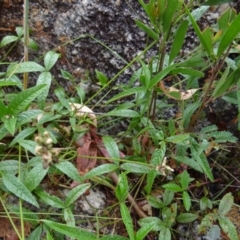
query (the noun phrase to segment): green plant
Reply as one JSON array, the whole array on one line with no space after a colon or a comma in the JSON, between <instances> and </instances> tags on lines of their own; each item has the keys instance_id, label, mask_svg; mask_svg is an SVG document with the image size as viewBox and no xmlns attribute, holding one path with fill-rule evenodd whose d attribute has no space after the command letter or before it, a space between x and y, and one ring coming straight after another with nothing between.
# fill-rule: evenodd
<instances>
[{"instance_id":1,"label":"green plant","mask_svg":"<svg viewBox=\"0 0 240 240\"><path fill-rule=\"evenodd\" d=\"M123 68L117 75L110 79L103 73L96 70L96 77L101 88L95 95L86 100L86 94L82 86L75 86L76 82L72 73L62 70L61 74L64 79L73 83L76 95L70 96L60 87L53 90L59 101L49 103L48 96L53 77L50 71L60 56L54 51L47 52L43 59L44 64L32 61L8 64L6 71L1 73L0 117L1 121L0 132L1 148L0 177L1 204L19 239L25 239L25 231L28 227L34 229L27 239L40 239L43 234L49 239L62 239L67 236L73 239L99 239L140 240L146 237L157 235L159 239L171 239L176 236L176 225L189 223L201 219L200 232L213 232L220 234L218 224L230 239L237 239L234 227L226 215L233 203L232 195L227 194L218 202L212 200L207 191L196 194L197 190L214 181L213 165L209 158L214 149L219 150L239 140L227 131L219 131L215 124L195 130L197 120L204 117L205 106L218 98L222 98L239 106L239 92L238 81L239 71L238 60L231 60L229 54L238 52L234 40L238 38L240 15L230 8L218 18L216 26L201 30L196 22L208 7L200 6L193 10L194 2L190 1L188 5L178 0L151 0L147 3L139 0L149 19L148 24L136 19L136 23L148 36L149 42L145 50ZM115 200L110 209L120 209L118 217L110 218L107 207L99 218L98 212L90 219L98 226L92 232L79 228L74 211L74 205L78 198L84 195L85 191L98 185L105 186ZM112 110L102 113L99 117L87 106L91 99L107 88L124 70L131 67L134 62L138 62L140 68L134 72L127 86L123 86L120 93L105 101L102 107L113 105ZM184 39L191 24L200 42L198 46L188 54L181 56ZM111 226L122 222L126 230L123 237L119 232L105 235L100 231L101 221L112 219ZM113 136L102 136L98 132L99 126L114 126L127 118L127 128ZM27 48L28 28L25 24L25 29L17 28L17 36L8 36L2 39L0 48L19 41L24 34ZM39 72L36 86L27 89L27 75L23 85L19 78L20 73ZM58 188L70 188L67 196L51 195L46 187ZM173 101L179 112L178 116L171 119L164 117L163 111L172 107ZM144 56L150 48L156 48L156 54L147 61ZM8 198L11 194L19 199L19 206L9 204ZM5 94L4 87L16 86L20 89L10 94ZM207 71L209 80L201 88L199 82ZM26 202L34 206L39 215L25 206ZM20 219L21 230L13 221L15 217ZM145 202L144 207L140 207L138 198L143 198ZM221 3L224 1L207 1L208 5ZM38 208L43 205L47 207L42 213ZM138 179L137 183L132 183L131 176ZM218 204L218 210L211 209L214 204ZM172 86L166 86L169 79ZM140 85L135 87L136 81ZM26 50L25 61L28 54Z\"/></svg>"}]
</instances>

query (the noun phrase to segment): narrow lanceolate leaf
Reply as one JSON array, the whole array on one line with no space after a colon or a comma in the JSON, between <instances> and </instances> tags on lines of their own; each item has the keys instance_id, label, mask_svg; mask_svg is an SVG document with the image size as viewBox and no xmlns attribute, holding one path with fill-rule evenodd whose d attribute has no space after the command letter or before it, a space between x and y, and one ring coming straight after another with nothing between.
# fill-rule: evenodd
<instances>
[{"instance_id":1,"label":"narrow lanceolate leaf","mask_svg":"<svg viewBox=\"0 0 240 240\"><path fill-rule=\"evenodd\" d=\"M37 144L36 142L31 140L27 140L23 139L24 140L20 140L18 141L19 145L20 145L26 150L30 152L35 155L36 153L35 151Z\"/></svg>"},{"instance_id":2,"label":"narrow lanceolate leaf","mask_svg":"<svg viewBox=\"0 0 240 240\"><path fill-rule=\"evenodd\" d=\"M46 71L48 71L54 66L58 59L60 55L60 54L53 51L49 51L45 56L44 59L44 63Z\"/></svg>"},{"instance_id":3,"label":"narrow lanceolate leaf","mask_svg":"<svg viewBox=\"0 0 240 240\"><path fill-rule=\"evenodd\" d=\"M37 207L39 207L39 206L35 198L27 188L18 178L13 175L9 174L3 174L3 182L6 188L10 191L16 196L29 203Z\"/></svg>"},{"instance_id":4,"label":"narrow lanceolate leaf","mask_svg":"<svg viewBox=\"0 0 240 240\"><path fill-rule=\"evenodd\" d=\"M212 57L213 52L212 54L212 50L213 49L209 48L209 46L206 40L202 34L200 30L198 25L189 11L187 7L185 7L185 9L187 13L191 23L203 47L206 51L208 55L208 56L212 58L213 56Z\"/></svg>"},{"instance_id":5,"label":"narrow lanceolate leaf","mask_svg":"<svg viewBox=\"0 0 240 240\"><path fill-rule=\"evenodd\" d=\"M231 193L228 193L225 195L224 196L220 202L218 211L220 215L224 215L228 213L232 207L234 201L233 197Z\"/></svg>"},{"instance_id":6,"label":"narrow lanceolate leaf","mask_svg":"<svg viewBox=\"0 0 240 240\"><path fill-rule=\"evenodd\" d=\"M17 64L12 65L8 70L8 74L29 72L41 72L45 71L45 68L39 64L38 63L29 61L30 62L24 62Z\"/></svg>"},{"instance_id":7,"label":"narrow lanceolate leaf","mask_svg":"<svg viewBox=\"0 0 240 240\"><path fill-rule=\"evenodd\" d=\"M176 220L180 223L189 223L195 221L198 217L198 215L197 214L189 213L181 213L177 216Z\"/></svg>"},{"instance_id":8,"label":"narrow lanceolate leaf","mask_svg":"<svg viewBox=\"0 0 240 240\"><path fill-rule=\"evenodd\" d=\"M66 236L79 240L96 240L98 239L96 235L88 231L78 228L79 227L68 226L64 224L57 223L49 220L41 220L44 224L57 232L61 233Z\"/></svg>"},{"instance_id":9,"label":"narrow lanceolate leaf","mask_svg":"<svg viewBox=\"0 0 240 240\"><path fill-rule=\"evenodd\" d=\"M51 73L47 72L42 72L39 76L37 80L37 85L45 84L46 85L45 90L42 94L39 95L37 99L41 109L43 109L45 105L46 101L49 91L51 85L52 77Z\"/></svg>"},{"instance_id":10,"label":"narrow lanceolate leaf","mask_svg":"<svg viewBox=\"0 0 240 240\"><path fill-rule=\"evenodd\" d=\"M109 100L108 100L106 104L108 104L112 102L120 99L134 94L141 93L146 91L146 88L144 87L138 87L134 88L128 89L124 91L123 92L118 94Z\"/></svg>"},{"instance_id":11,"label":"narrow lanceolate leaf","mask_svg":"<svg viewBox=\"0 0 240 240\"><path fill-rule=\"evenodd\" d=\"M129 188L128 185L128 180L126 176L126 174L122 173L120 175L119 173L119 178L118 185L116 187L115 192L116 196L120 202L126 201L125 200L127 197Z\"/></svg>"},{"instance_id":12,"label":"narrow lanceolate leaf","mask_svg":"<svg viewBox=\"0 0 240 240\"><path fill-rule=\"evenodd\" d=\"M177 64L172 64L174 65L171 65L166 68L159 73L152 79L151 80L148 87L150 89L155 86L156 86L156 84L160 82L168 73L169 75L169 72L175 68L176 68Z\"/></svg>"},{"instance_id":13,"label":"narrow lanceolate leaf","mask_svg":"<svg viewBox=\"0 0 240 240\"><path fill-rule=\"evenodd\" d=\"M218 57L229 47L232 42L236 37L240 31L239 27L240 25L240 14L238 14L236 18L233 21L224 34L219 44L217 55Z\"/></svg>"},{"instance_id":14,"label":"narrow lanceolate leaf","mask_svg":"<svg viewBox=\"0 0 240 240\"><path fill-rule=\"evenodd\" d=\"M177 135L176 135L166 138L165 141L173 143L180 143L184 141L189 138L189 134L179 134Z\"/></svg>"},{"instance_id":15,"label":"narrow lanceolate leaf","mask_svg":"<svg viewBox=\"0 0 240 240\"><path fill-rule=\"evenodd\" d=\"M75 166L71 163L67 161L63 161L57 164L55 164L55 167L61 171L72 179L76 181L81 183L83 182L81 177L80 176L78 171Z\"/></svg>"},{"instance_id":16,"label":"narrow lanceolate leaf","mask_svg":"<svg viewBox=\"0 0 240 240\"><path fill-rule=\"evenodd\" d=\"M64 211L64 219L66 222L68 226L73 226L74 228L75 224L75 218L70 208L65 208Z\"/></svg>"},{"instance_id":17,"label":"narrow lanceolate leaf","mask_svg":"<svg viewBox=\"0 0 240 240\"><path fill-rule=\"evenodd\" d=\"M122 236L116 235L106 235L101 238L99 239L102 240L128 240L130 239Z\"/></svg>"},{"instance_id":18,"label":"narrow lanceolate leaf","mask_svg":"<svg viewBox=\"0 0 240 240\"><path fill-rule=\"evenodd\" d=\"M7 107L0 99L0 118L1 118L6 115L7 115L8 112Z\"/></svg>"},{"instance_id":19,"label":"narrow lanceolate leaf","mask_svg":"<svg viewBox=\"0 0 240 240\"><path fill-rule=\"evenodd\" d=\"M44 169L41 162L40 162L34 166L26 175L26 178L24 179L24 183L26 187L27 187L29 191L33 191L40 183L46 175L48 171L48 169Z\"/></svg>"},{"instance_id":20,"label":"narrow lanceolate leaf","mask_svg":"<svg viewBox=\"0 0 240 240\"><path fill-rule=\"evenodd\" d=\"M137 173L150 173L148 172L152 169L151 168L150 166L134 163L124 163L119 167L122 167L120 168L130 172Z\"/></svg>"},{"instance_id":21,"label":"narrow lanceolate leaf","mask_svg":"<svg viewBox=\"0 0 240 240\"><path fill-rule=\"evenodd\" d=\"M170 52L169 57L169 65L170 65L178 54L180 50L182 47L185 37L188 26L188 22L189 21L185 20L181 22L178 28L175 36L174 39Z\"/></svg>"},{"instance_id":22,"label":"narrow lanceolate leaf","mask_svg":"<svg viewBox=\"0 0 240 240\"><path fill-rule=\"evenodd\" d=\"M228 68L227 68L224 73L220 80L217 84L215 88L213 93L213 97L216 98L224 94L231 86L237 82L238 82L240 75L240 68L238 68L234 71L227 77L225 74L225 72L228 73Z\"/></svg>"},{"instance_id":23,"label":"narrow lanceolate leaf","mask_svg":"<svg viewBox=\"0 0 240 240\"><path fill-rule=\"evenodd\" d=\"M61 209L65 207L64 204L64 202L59 198L53 195L48 194L48 193L42 190L36 190L35 192L42 201L47 204L55 208L59 208Z\"/></svg>"},{"instance_id":24,"label":"narrow lanceolate leaf","mask_svg":"<svg viewBox=\"0 0 240 240\"><path fill-rule=\"evenodd\" d=\"M100 175L114 171L118 168L118 166L114 164L110 164L110 163L108 164L103 164L90 170L90 171L84 174L83 179L89 179L96 176L100 176Z\"/></svg>"},{"instance_id":25,"label":"narrow lanceolate leaf","mask_svg":"<svg viewBox=\"0 0 240 240\"><path fill-rule=\"evenodd\" d=\"M115 161L119 161L119 157L120 158L118 146L113 138L109 136L104 136L102 139L107 151L114 162Z\"/></svg>"},{"instance_id":26,"label":"narrow lanceolate leaf","mask_svg":"<svg viewBox=\"0 0 240 240\"><path fill-rule=\"evenodd\" d=\"M69 192L65 201L65 207L68 207L73 203L83 194L90 188L91 184L87 183L86 184L82 184L75 187Z\"/></svg>"},{"instance_id":27,"label":"narrow lanceolate leaf","mask_svg":"<svg viewBox=\"0 0 240 240\"><path fill-rule=\"evenodd\" d=\"M39 85L28 89L21 92L14 97L10 102L8 106L9 112L9 114L16 115L21 112L25 110L27 106L31 104L33 100L41 94L45 89L45 84L43 85Z\"/></svg>"},{"instance_id":28,"label":"narrow lanceolate leaf","mask_svg":"<svg viewBox=\"0 0 240 240\"><path fill-rule=\"evenodd\" d=\"M159 39L159 35L146 25L143 23L137 20L135 20L136 25L146 33L152 38L155 40L158 40Z\"/></svg>"},{"instance_id":29,"label":"narrow lanceolate leaf","mask_svg":"<svg viewBox=\"0 0 240 240\"><path fill-rule=\"evenodd\" d=\"M126 205L124 203L120 203L120 210L122 219L125 226L127 230L130 240L134 240L135 239L134 236L134 232L132 218L130 214L130 212Z\"/></svg>"},{"instance_id":30,"label":"narrow lanceolate leaf","mask_svg":"<svg viewBox=\"0 0 240 240\"><path fill-rule=\"evenodd\" d=\"M126 117L132 118L141 116L139 114L139 113L133 110L127 109L120 109L116 110L113 110L105 114L105 116L112 116L123 117L128 118Z\"/></svg>"},{"instance_id":31,"label":"narrow lanceolate leaf","mask_svg":"<svg viewBox=\"0 0 240 240\"><path fill-rule=\"evenodd\" d=\"M189 212L191 205L191 200L189 195L185 190L182 195L183 199L184 206L187 212L188 210Z\"/></svg>"},{"instance_id":32,"label":"narrow lanceolate leaf","mask_svg":"<svg viewBox=\"0 0 240 240\"><path fill-rule=\"evenodd\" d=\"M233 1L234 0L209 0L204 3L202 4L205 5L209 5L210 6L224 4L225 3L229 3Z\"/></svg>"},{"instance_id":33,"label":"narrow lanceolate leaf","mask_svg":"<svg viewBox=\"0 0 240 240\"><path fill-rule=\"evenodd\" d=\"M15 144L20 140L22 140L28 136L32 134L36 131L36 128L34 127L30 127L23 130L24 131L18 132L20 133L16 136L15 137L10 144L9 147L13 146Z\"/></svg>"}]
</instances>

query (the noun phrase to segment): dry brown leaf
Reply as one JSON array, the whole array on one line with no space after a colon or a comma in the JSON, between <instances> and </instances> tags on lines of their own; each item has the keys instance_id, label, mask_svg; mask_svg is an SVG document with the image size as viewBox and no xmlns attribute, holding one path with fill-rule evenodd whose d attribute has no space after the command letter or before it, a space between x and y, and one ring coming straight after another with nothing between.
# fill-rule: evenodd
<instances>
[{"instance_id":1,"label":"dry brown leaf","mask_svg":"<svg viewBox=\"0 0 240 240\"><path fill-rule=\"evenodd\" d=\"M95 167L96 165L97 150L96 145L92 140L90 134L91 133L86 133L83 138L83 144L77 148L77 168L81 175L85 174L87 172Z\"/></svg>"},{"instance_id":2,"label":"dry brown leaf","mask_svg":"<svg viewBox=\"0 0 240 240\"><path fill-rule=\"evenodd\" d=\"M196 91L200 90L198 89L190 89L186 91L182 92L178 89L177 89L174 87L170 87L167 93L166 91L165 93L167 96L176 100L186 100L192 97ZM175 97L172 95L170 94L176 92L178 95L179 93L179 98Z\"/></svg>"}]
</instances>

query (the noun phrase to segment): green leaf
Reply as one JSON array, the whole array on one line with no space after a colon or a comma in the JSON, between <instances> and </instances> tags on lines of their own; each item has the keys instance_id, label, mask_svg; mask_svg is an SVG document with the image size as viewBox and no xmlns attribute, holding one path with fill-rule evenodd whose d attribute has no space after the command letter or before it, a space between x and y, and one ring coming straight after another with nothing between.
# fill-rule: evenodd
<instances>
[{"instance_id":1,"label":"green leaf","mask_svg":"<svg viewBox=\"0 0 240 240\"><path fill-rule=\"evenodd\" d=\"M225 194L223 198L221 200L219 205L218 212L221 215L226 215L231 209L233 205L234 201L233 197L231 193L226 193L228 194Z\"/></svg>"},{"instance_id":2,"label":"green leaf","mask_svg":"<svg viewBox=\"0 0 240 240\"><path fill-rule=\"evenodd\" d=\"M64 219L66 222L68 226L73 226L73 228L76 224L75 223L75 217L72 212L71 209L67 208L64 208Z\"/></svg>"},{"instance_id":3,"label":"green leaf","mask_svg":"<svg viewBox=\"0 0 240 240\"><path fill-rule=\"evenodd\" d=\"M49 71L55 64L60 56L60 54L53 51L49 51L49 53L48 51L44 58L44 63L46 71Z\"/></svg>"},{"instance_id":4,"label":"green leaf","mask_svg":"<svg viewBox=\"0 0 240 240\"><path fill-rule=\"evenodd\" d=\"M190 176L186 170L185 170L179 175L181 176L180 181L181 185L183 189L187 190L190 182L194 180L194 179L190 177Z\"/></svg>"},{"instance_id":5,"label":"green leaf","mask_svg":"<svg viewBox=\"0 0 240 240\"><path fill-rule=\"evenodd\" d=\"M99 239L102 240L128 240L130 239L122 236L116 235L106 235L101 238Z\"/></svg>"},{"instance_id":6,"label":"green leaf","mask_svg":"<svg viewBox=\"0 0 240 240\"><path fill-rule=\"evenodd\" d=\"M96 176L100 176L100 175L114 171L118 168L118 166L114 164L110 164L110 163L108 164L103 164L92 169L88 172L84 174L83 179L89 179Z\"/></svg>"},{"instance_id":7,"label":"green leaf","mask_svg":"<svg viewBox=\"0 0 240 240\"><path fill-rule=\"evenodd\" d=\"M198 107L200 106L201 102L194 102L196 103L192 103L188 105L187 104L187 108L186 106L183 113L183 127L186 129L188 126L190 122L191 118L191 117Z\"/></svg>"},{"instance_id":8,"label":"green leaf","mask_svg":"<svg viewBox=\"0 0 240 240\"><path fill-rule=\"evenodd\" d=\"M146 236L154 227L155 223L154 222L150 223L152 224L146 225L142 227L137 231L135 239L138 240L143 240Z\"/></svg>"},{"instance_id":9,"label":"green leaf","mask_svg":"<svg viewBox=\"0 0 240 240\"><path fill-rule=\"evenodd\" d=\"M69 192L65 201L65 207L70 207L70 205L74 203L77 199L89 189L91 185L88 183L84 183L86 184L82 184L75 187Z\"/></svg>"},{"instance_id":10,"label":"green leaf","mask_svg":"<svg viewBox=\"0 0 240 240\"><path fill-rule=\"evenodd\" d=\"M122 173L120 174L119 175L118 185L116 186L115 191L116 196L120 202L126 201L125 200L127 197L129 188L128 190L128 180L126 176L126 174Z\"/></svg>"},{"instance_id":11,"label":"green leaf","mask_svg":"<svg viewBox=\"0 0 240 240\"><path fill-rule=\"evenodd\" d=\"M9 160L5 161L0 161L0 171L7 171L5 172L13 171L17 171L19 168L19 161L15 160ZM23 163L21 167L24 167Z\"/></svg>"},{"instance_id":12,"label":"green leaf","mask_svg":"<svg viewBox=\"0 0 240 240\"><path fill-rule=\"evenodd\" d=\"M6 173L4 173L3 176L3 182L6 188L16 196L29 203L39 208L38 202L37 202L35 198L27 188L18 178L13 175Z\"/></svg>"},{"instance_id":13,"label":"green leaf","mask_svg":"<svg viewBox=\"0 0 240 240\"><path fill-rule=\"evenodd\" d=\"M184 141L189 138L189 134L179 134L177 135L171 136L165 139L166 142L176 143L180 143Z\"/></svg>"},{"instance_id":14,"label":"green leaf","mask_svg":"<svg viewBox=\"0 0 240 240\"><path fill-rule=\"evenodd\" d=\"M146 197L148 204L149 204L153 207L157 209L160 209L166 206L159 197L148 195L150 196L146 196Z\"/></svg>"},{"instance_id":15,"label":"green leaf","mask_svg":"<svg viewBox=\"0 0 240 240\"><path fill-rule=\"evenodd\" d=\"M40 162L34 166L26 175L26 178L24 179L24 183L26 187L27 187L29 191L33 191L40 183L46 175L48 171L48 169L44 169L41 162Z\"/></svg>"},{"instance_id":16,"label":"green leaf","mask_svg":"<svg viewBox=\"0 0 240 240\"><path fill-rule=\"evenodd\" d=\"M46 84L45 85L45 91L42 92L42 94L38 95L37 99L41 109L42 109L46 106L45 105L51 84L52 80L52 76L51 73L47 72L42 72L39 76L37 80L37 84L36 85Z\"/></svg>"},{"instance_id":17,"label":"green leaf","mask_svg":"<svg viewBox=\"0 0 240 240\"><path fill-rule=\"evenodd\" d=\"M218 47L217 56L220 57L223 52L230 46L232 42L236 37L240 31L239 29L240 21L240 14L238 14L236 18L233 21L230 26L229 26L221 39Z\"/></svg>"},{"instance_id":18,"label":"green leaf","mask_svg":"<svg viewBox=\"0 0 240 240\"><path fill-rule=\"evenodd\" d=\"M212 58L213 58L213 53L212 48L209 48L209 46L207 42L207 38L206 40L205 38L202 34L200 30L198 25L189 11L185 4L183 5L185 5L185 9L187 13L191 23L198 37L198 38L200 41L202 45L206 51L209 57Z\"/></svg>"},{"instance_id":19,"label":"green leaf","mask_svg":"<svg viewBox=\"0 0 240 240\"><path fill-rule=\"evenodd\" d=\"M168 184L164 184L162 187L165 189L175 192L182 192L183 190L180 186L174 183L166 183Z\"/></svg>"},{"instance_id":20,"label":"green leaf","mask_svg":"<svg viewBox=\"0 0 240 240\"><path fill-rule=\"evenodd\" d=\"M189 195L185 190L182 194L184 207L185 207L186 211L189 211L191 206L191 200Z\"/></svg>"},{"instance_id":21,"label":"green leaf","mask_svg":"<svg viewBox=\"0 0 240 240\"><path fill-rule=\"evenodd\" d=\"M212 206L212 201L208 198L205 196L201 198L200 201L200 209L201 211L205 211L207 208L212 209L213 205Z\"/></svg>"},{"instance_id":22,"label":"green leaf","mask_svg":"<svg viewBox=\"0 0 240 240\"><path fill-rule=\"evenodd\" d=\"M203 5L207 5L211 6L216 5L221 5L221 4L233 2L233 0L209 0L204 3L203 4Z\"/></svg>"},{"instance_id":23,"label":"green leaf","mask_svg":"<svg viewBox=\"0 0 240 240\"><path fill-rule=\"evenodd\" d=\"M148 225L152 225L153 223L153 229L151 230L156 232L161 230L165 225L165 223L158 218L160 217L146 217L141 219L138 222L141 227L143 227L147 225L148 227Z\"/></svg>"},{"instance_id":24,"label":"green leaf","mask_svg":"<svg viewBox=\"0 0 240 240\"><path fill-rule=\"evenodd\" d=\"M68 226L64 224L57 223L49 220L41 220L45 225L56 231L65 235L66 236L79 240L97 240L97 236L94 234L88 231L81 229L78 227Z\"/></svg>"},{"instance_id":25,"label":"green leaf","mask_svg":"<svg viewBox=\"0 0 240 240\"><path fill-rule=\"evenodd\" d=\"M42 234L43 229L42 225L39 225L38 227L34 229L28 237L27 240L41 240L42 236L43 232Z\"/></svg>"},{"instance_id":26,"label":"green leaf","mask_svg":"<svg viewBox=\"0 0 240 240\"><path fill-rule=\"evenodd\" d=\"M34 127L31 127L27 128L18 133L18 135L14 137L14 138L10 144L9 143L9 147L11 147L19 141L24 139L35 132L36 130L36 128Z\"/></svg>"},{"instance_id":27,"label":"green leaf","mask_svg":"<svg viewBox=\"0 0 240 240\"><path fill-rule=\"evenodd\" d=\"M146 33L152 38L157 41L159 39L159 35L148 27L148 26L138 20L135 20L136 25L142 30Z\"/></svg>"},{"instance_id":28,"label":"green leaf","mask_svg":"<svg viewBox=\"0 0 240 240\"><path fill-rule=\"evenodd\" d=\"M187 20L183 20L180 24L176 32L171 48L169 56L169 60L168 64L170 65L178 54L182 47L186 34L188 26L188 22Z\"/></svg>"},{"instance_id":29,"label":"green leaf","mask_svg":"<svg viewBox=\"0 0 240 240\"><path fill-rule=\"evenodd\" d=\"M198 216L197 214L187 213L181 213L177 216L176 220L180 223L189 223L195 221L197 218L198 220Z\"/></svg>"},{"instance_id":30,"label":"green leaf","mask_svg":"<svg viewBox=\"0 0 240 240\"><path fill-rule=\"evenodd\" d=\"M146 92L146 88L144 87L138 87L134 88L128 89L123 92L118 94L109 100L108 100L106 104L108 104L119 99L135 94L139 93Z\"/></svg>"},{"instance_id":31,"label":"green leaf","mask_svg":"<svg viewBox=\"0 0 240 240\"><path fill-rule=\"evenodd\" d=\"M71 163L67 161L62 161L59 163L54 165L55 167L68 176L72 179L76 181L77 182L82 183L83 181L79 174L79 173L75 166Z\"/></svg>"},{"instance_id":32,"label":"green leaf","mask_svg":"<svg viewBox=\"0 0 240 240\"><path fill-rule=\"evenodd\" d=\"M180 74L193 76L198 77L203 77L204 75L204 73L200 71L195 70L190 68L186 68L180 67L182 68L178 67L180 68L176 68L171 71L171 74Z\"/></svg>"},{"instance_id":33,"label":"green leaf","mask_svg":"<svg viewBox=\"0 0 240 240\"><path fill-rule=\"evenodd\" d=\"M199 164L197 164L199 163L194 160L196 159L186 157L176 156L172 156L173 158L179 162L183 163L196 170L202 173L203 173L203 171Z\"/></svg>"},{"instance_id":34,"label":"green leaf","mask_svg":"<svg viewBox=\"0 0 240 240\"><path fill-rule=\"evenodd\" d=\"M30 122L34 119L39 115L43 113L42 112L41 110L29 110L27 111L22 112L18 115L17 122L17 127L18 127L26 123Z\"/></svg>"},{"instance_id":35,"label":"green leaf","mask_svg":"<svg viewBox=\"0 0 240 240\"><path fill-rule=\"evenodd\" d=\"M103 138L102 139L107 151L111 158L114 162L115 164L119 164L119 160L120 158L118 146L113 138L109 136L103 136Z\"/></svg>"},{"instance_id":36,"label":"green leaf","mask_svg":"<svg viewBox=\"0 0 240 240\"><path fill-rule=\"evenodd\" d=\"M172 0L170 1L166 1L166 8L163 14L162 24L163 26L163 32L165 35L165 39L167 39L172 23L174 16L175 12L178 10L179 6L179 1L177 0Z\"/></svg>"},{"instance_id":37,"label":"green leaf","mask_svg":"<svg viewBox=\"0 0 240 240\"><path fill-rule=\"evenodd\" d=\"M149 84L148 89L150 89L155 86L168 74L175 68L176 68L177 64L172 64L174 65L171 65L167 67L160 72L152 79L151 80Z\"/></svg>"},{"instance_id":38,"label":"green leaf","mask_svg":"<svg viewBox=\"0 0 240 240\"><path fill-rule=\"evenodd\" d=\"M67 80L71 80L74 81L75 80L74 76L67 71L66 71L62 69L60 69L62 77Z\"/></svg>"},{"instance_id":39,"label":"green leaf","mask_svg":"<svg viewBox=\"0 0 240 240\"><path fill-rule=\"evenodd\" d=\"M29 45L28 45L30 49L31 49L35 51L37 51L39 48L36 41L32 40L34 39L29 39Z\"/></svg>"},{"instance_id":40,"label":"green leaf","mask_svg":"<svg viewBox=\"0 0 240 240\"><path fill-rule=\"evenodd\" d=\"M134 163L122 163L120 167L125 170L133 173L150 173L148 172L152 169L151 168L150 166Z\"/></svg>"},{"instance_id":41,"label":"green leaf","mask_svg":"<svg viewBox=\"0 0 240 240\"><path fill-rule=\"evenodd\" d=\"M14 135L16 127L17 118L14 116L9 115L5 115L1 120L2 120L6 129L13 135Z\"/></svg>"},{"instance_id":42,"label":"green leaf","mask_svg":"<svg viewBox=\"0 0 240 240\"><path fill-rule=\"evenodd\" d=\"M226 92L229 88L239 80L240 74L240 68L239 68L234 71L227 77L228 72L229 70L229 66L225 71L221 78L217 84L212 95L215 99L216 98L220 96Z\"/></svg>"},{"instance_id":43,"label":"green leaf","mask_svg":"<svg viewBox=\"0 0 240 240\"><path fill-rule=\"evenodd\" d=\"M120 210L122 219L127 231L130 238L130 240L134 240L135 239L134 235L134 231L133 226L132 218L129 211L127 207L124 203L120 203Z\"/></svg>"},{"instance_id":44,"label":"green leaf","mask_svg":"<svg viewBox=\"0 0 240 240\"><path fill-rule=\"evenodd\" d=\"M22 26L18 26L20 27L16 27L15 32L16 30L17 35L19 38L23 36L24 32L24 30Z\"/></svg>"},{"instance_id":45,"label":"green leaf","mask_svg":"<svg viewBox=\"0 0 240 240\"><path fill-rule=\"evenodd\" d=\"M109 112L106 113L105 116L110 116L125 117L130 118L139 117L139 113L136 111L128 109L117 109L113 110Z\"/></svg>"},{"instance_id":46,"label":"green leaf","mask_svg":"<svg viewBox=\"0 0 240 240\"><path fill-rule=\"evenodd\" d=\"M170 228L164 227L163 227L160 232L158 240L171 240L171 233L169 229Z\"/></svg>"},{"instance_id":47,"label":"green leaf","mask_svg":"<svg viewBox=\"0 0 240 240\"><path fill-rule=\"evenodd\" d=\"M33 100L41 94L45 89L45 85L39 85L34 87L33 87L23 91L17 94L10 102L8 106L9 112L9 114L14 115L16 115L26 109L27 106L31 104Z\"/></svg>"},{"instance_id":48,"label":"green leaf","mask_svg":"<svg viewBox=\"0 0 240 240\"><path fill-rule=\"evenodd\" d=\"M1 118L6 115L8 114L8 110L6 105L0 100L0 118Z\"/></svg>"},{"instance_id":49,"label":"green leaf","mask_svg":"<svg viewBox=\"0 0 240 240\"><path fill-rule=\"evenodd\" d=\"M33 72L41 72L45 71L45 68L43 67L39 64L38 63L29 61L30 62L22 62L18 64L15 64L11 65L9 69L8 70L8 75L12 75L13 73L17 74L15 73Z\"/></svg>"},{"instance_id":50,"label":"green leaf","mask_svg":"<svg viewBox=\"0 0 240 240\"><path fill-rule=\"evenodd\" d=\"M154 165L152 166L159 166L162 162L165 156L166 149L165 145L163 148L159 149L155 149L153 153L151 158L150 163Z\"/></svg>"},{"instance_id":51,"label":"green leaf","mask_svg":"<svg viewBox=\"0 0 240 240\"><path fill-rule=\"evenodd\" d=\"M190 146L191 151L193 158L197 161L199 165L202 169L203 171L206 175L211 181L214 181L213 175L208 161L204 153L199 153L199 151L197 151L192 147L194 146Z\"/></svg>"},{"instance_id":52,"label":"green leaf","mask_svg":"<svg viewBox=\"0 0 240 240\"><path fill-rule=\"evenodd\" d=\"M154 181L157 175L157 171L154 169L150 170L147 174L147 183L145 187L144 188L144 189L148 195L149 195L152 190L152 187L154 183Z\"/></svg>"},{"instance_id":53,"label":"green leaf","mask_svg":"<svg viewBox=\"0 0 240 240\"><path fill-rule=\"evenodd\" d=\"M18 142L22 147L30 152L35 155L36 153L35 151L37 144L35 141L28 140L22 139L23 140L19 140Z\"/></svg>"},{"instance_id":54,"label":"green leaf","mask_svg":"<svg viewBox=\"0 0 240 240\"><path fill-rule=\"evenodd\" d=\"M238 234L236 230L236 228L232 222L226 217L222 216L218 218L218 221L222 229L227 235L231 240L235 240L239 239Z\"/></svg>"},{"instance_id":55,"label":"green leaf","mask_svg":"<svg viewBox=\"0 0 240 240\"><path fill-rule=\"evenodd\" d=\"M174 192L167 190L165 190L163 196L163 202L165 206L169 205L172 201L174 197Z\"/></svg>"},{"instance_id":56,"label":"green leaf","mask_svg":"<svg viewBox=\"0 0 240 240\"><path fill-rule=\"evenodd\" d=\"M18 40L20 39L16 36L10 35L7 36L3 37L3 39L2 39L0 44L0 48L5 46L9 44Z\"/></svg>"},{"instance_id":57,"label":"green leaf","mask_svg":"<svg viewBox=\"0 0 240 240\"><path fill-rule=\"evenodd\" d=\"M55 208L57 208L61 209L65 207L64 202L59 198L53 195L53 196L44 191L40 189L39 189L35 191L35 195L36 193L38 197L45 203Z\"/></svg>"},{"instance_id":58,"label":"green leaf","mask_svg":"<svg viewBox=\"0 0 240 240\"><path fill-rule=\"evenodd\" d=\"M101 72L97 70L95 70L95 71L97 78L99 81L101 85L101 86L105 86L107 84L108 80L107 76Z\"/></svg>"}]
</instances>

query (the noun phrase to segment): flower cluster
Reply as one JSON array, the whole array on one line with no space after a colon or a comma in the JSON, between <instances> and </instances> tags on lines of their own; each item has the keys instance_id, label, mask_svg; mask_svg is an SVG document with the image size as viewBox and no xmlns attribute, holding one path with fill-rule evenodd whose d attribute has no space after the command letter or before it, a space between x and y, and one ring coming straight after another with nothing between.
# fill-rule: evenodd
<instances>
[{"instance_id":1,"label":"flower cluster","mask_svg":"<svg viewBox=\"0 0 240 240\"><path fill-rule=\"evenodd\" d=\"M57 151L57 149L52 148L52 142L53 142L48 132L46 131L41 135L39 135L35 137L35 140L38 145L36 146L35 151L36 155L40 156L42 159L44 169L48 168L49 166L50 165L55 162L58 162L58 157L59 151Z\"/></svg>"}]
</instances>

